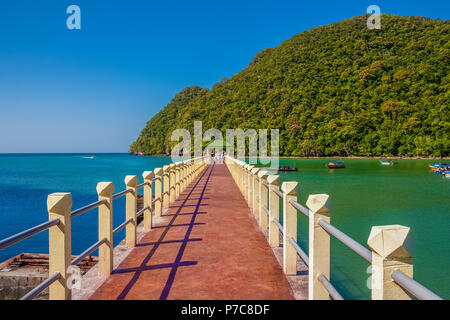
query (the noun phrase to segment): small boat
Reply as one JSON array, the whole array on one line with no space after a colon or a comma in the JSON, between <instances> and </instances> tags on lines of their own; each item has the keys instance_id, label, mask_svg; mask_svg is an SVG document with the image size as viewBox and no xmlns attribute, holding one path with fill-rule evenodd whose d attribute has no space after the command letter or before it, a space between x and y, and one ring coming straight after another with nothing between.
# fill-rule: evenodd
<instances>
[{"instance_id":1,"label":"small boat","mask_svg":"<svg viewBox=\"0 0 450 320\"><path fill-rule=\"evenodd\" d=\"M299 170L294 166L296 165L280 165L279 164L278 169L274 168L268 168L267 170L284 171L289 171L294 172Z\"/></svg>"},{"instance_id":2,"label":"small boat","mask_svg":"<svg viewBox=\"0 0 450 320\"><path fill-rule=\"evenodd\" d=\"M443 164L441 163L432 163L434 164L430 164L429 167L432 171L433 171L437 170L435 169L441 166Z\"/></svg>"},{"instance_id":3,"label":"small boat","mask_svg":"<svg viewBox=\"0 0 450 320\"><path fill-rule=\"evenodd\" d=\"M340 169L345 168L345 165L343 161L334 161L336 162L331 162L327 164L328 168L333 169Z\"/></svg>"},{"instance_id":4,"label":"small boat","mask_svg":"<svg viewBox=\"0 0 450 320\"><path fill-rule=\"evenodd\" d=\"M432 171L436 171L438 169L445 167L449 167L450 165L450 163L432 163L434 164L430 164L429 167Z\"/></svg>"},{"instance_id":5,"label":"small boat","mask_svg":"<svg viewBox=\"0 0 450 320\"><path fill-rule=\"evenodd\" d=\"M445 174L445 178L449 178L450 180L450 171L447 171Z\"/></svg>"},{"instance_id":6,"label":"small boat","mask_svg":"<svg viewBox=\"0 0 450 320\"><path fill-rule=\"evenodd\" d=\"M298 171L298 169L294 166L296 165L279 165L278 171Z\"/></svg>"},{"instance_id":7,"label":"small boat","mask_svg":"<svg viewBox=\"0 0 450 320\"><path fill-rule=\"evenodd\" d=\"M430 169L436 173L434 174L441 174L445 176L446 174L450 169L450 164L448 163L437 163L429 165Z\"/></svg>"},{"instance_id":8,"label":"small boat","mask_svg":"<svg viewBox=\"0 0 450 320\"><path fill-rule=\"evenodd\" d=\"M380 162L381 165L387 165L389 166L394 164L392 160L390 159L381 159Z\"/></svg>"}]
</instances>

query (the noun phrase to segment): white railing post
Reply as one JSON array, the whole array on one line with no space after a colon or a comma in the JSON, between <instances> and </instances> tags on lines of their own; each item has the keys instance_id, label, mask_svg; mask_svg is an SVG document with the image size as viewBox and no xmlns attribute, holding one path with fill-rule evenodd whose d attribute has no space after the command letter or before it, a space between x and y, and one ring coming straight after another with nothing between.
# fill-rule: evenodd
<instances>
[{"instance_id":1,"label":"white railing post","mask_svg":"<svg viewBox=\"0 0 450 320\"><path fill-rule=\"evenodd\" d=\"M176 198L176 174L175 169L176 165L173 163L169 165L169 186L170 184L169 191L169 202L174 202Z\"/></svg>"},{"instance_id":2,"label":"white railing post","mask_svg":"<svg viewBox=\"0 0 450 320\"><path fill-rule=\"evenodd\" d=\"M170 183L170 175L169 177L170 170L169 166L165 165L167 166L163 166L163 207L164 209L169 207L169 201Z\"/></svg>"},{"instance_id":3,"label":"white railing post","mask_svg":"<svg viewBox=\"0 0 450 320\"><path fill-rule=\"evenodd\" d=\"M260 170L259 168L253 168L251 171L251 183L252 193L252 197L251 202L252 200L252 205L253 213L255 217L258 217L258 207L257 198L259 198L259 190L257 178L257 175Z\"/></svg>"},{"instance_id":4,"label":"white railing post","mask_svg":"<svg viewBox=\"0 0 450 320\"><path fill-rule=\"evenodd\" d=\"M248 184L248 164L244 164L243 167L243 184L244 188L243 189L243 193L244 199L245 199L248 204L249 195L249 191L250 192Z\"/></svg>"},{"instance_id":5,"label":"white railing post","mask_svg":"<svg viewBox=\"0 0 450 320\"><path fill-rule=\"evenodd\" d=\"M116 186L111 182L99 182L96 188L98 195L98 200L100 201L104 200L107 202L98 207L98 241L106 237L106 242L99 247L98 260L98 270L100 275L108 275L112 273L113 269L113 201L112 196Z\"/></svg>"},{"instance_id":6,"label":"white railing post","mask_svg":"<svg viewBox=\"0 0 450 320\"><path fill-rule=\"evenodd\" d=\"M409 236L410 228L399 225L390 225L386 226L373 226L368 239L368 244L372 251L372 300L410 300L413 298L404 289L393 281L391 275L394 270L399 270L413 279L413 260L410 252L411 240Z\"/></svg>"},{"instance_id":7,"label":"white railing post","mask_svg":"<svg viewBox=\"0 0 450 320\"><path fill-rule=\"evenodd\" d=\"M60 273L61 277L49 286L49 300L71 300L71 290L67 287L68 274L67 270L71 264L71 215L72 197L71 193L53 193L48 196L47 201L49 220L59 219L59 223L49 229L49 276L51 276L58 272Z\"/></svg>"},{"instance_id":8,"label":"white railing post","mask_svg":"<svg viewBox=\"0 0 450 320\"><path fill-rule=\"evenodd\" d=\"M292 245L289 240L291 238L295 241L297 241L297 210L288 202L291 200L297 201L297 193L296 188L298 184L297 182L283 182L282 186L283 198L283 265L284 271L286 275L297 275L297 254L295 249Z\"/></svg>"},{"instance_id":9,"label":"white railing post","mask_svg":"<svg viewBox=\"0 0 450 320\"><path fill-rule=\"evenodd\" d=\"M162 191L163 173L164 173L162 168L156 168L154 169L155 177L155 199L158 199L155 203L154 209L155 213L155 217L161 217L162 213L163 194Z\"/></svg>"},{"instance_id":10,"label":"white railing post","mask_svg":"<svg viewBox=\"0 0 450 320\"><path fill-rule=\"evenodd\" d=\"M330 236L319 224L319 220L323 220L330 223L329 198L327 194L309 195L306 205L310 209L309 220L309 249L308 253L309 257L309 271L308 282L309 288L308 292L309 300L329 300L330 297L328 292L317 278L320 274L324 275L327 279L330 279Z\"/></svg>"},{"instance_id":11,"label":"white railing post","mask_svg":"<svg viewBox=\"0 0 450 320\"><path fill-rule=\"evenodd\" d=\"M268 216L264 209L263 208L265 205L268 210L268 190L264 183L267 183L267 178L268 174L266 170L262 170L258 172L259 182L259 207L258 205L259 211L259 225L261 229L266 231L268 226Z\"/></svg>"},{"instance_id":12,"label":"white railing post","mask_svg":"<svg viewBox=\"0 0 450 320\"><path fill-rule=\"evenodd\" d=\"M252 209L253 201L252 202L253 197L252 182L253 182L251 170L253 169L253 167L252 165L248 165L247 168L247 186L248 190L247 192L248 196L247 200L249 208Z\"/></svg>"},{"instance_id":13,"label":"white railing post","mask_svg":"<svg viewBox=\"0 0 450 320\"><path fill-rule=\"evenodd\" d=\"M129 175L125 177L126 190L132 190L126 194L126 220L129 220L131 217L131 222L126 225L126 243L127 247L132 248L136 246L136 233L137 221L136 217L137 209L137 191L138 177L134 175Z\"/></svg>"},{"instance_id":14,"label":"white railing post","mask_svg":"<svg viewBox=\"0 0 450 320\"><path fill-rule=\"evenodd\" d=\"M152 190L153 180L154 175L152 171L146 171L143 173L144 183L145 183L143 193L143 206L144 208L149 207L143 213L144 229L149 230L151 230L152 226L152 211L153 205L152 207L153 199L153 194Z\"/></svg>"},{"instance_id":15,"label":"white railing post","mask_svg":"<svg viewBox=\"0 0 450 320\"><path fill-rule=\"evenodd\" d=\"M175 177L175 196L176 200L178 198L180 194L181 184L181 177L180 173L181 167L181 163L177 163L174 165Z\"/></svg>"},{"instance_id":16,"label":"white railing post","mask_svg":"<svg viewBox=\"0 0 450 320\"><path fill-rule=\"evenodd\" d=\"M182 162L180 166L180 179L181 183L180 188L180 193L181 193L185 190L186 186L186 174L187 166L185 162Z\"/></svg>"},{"instance_id":17,"label":"white railing post","mask_svg":"<svg viewBox=\"0 0 450 320\"><path fill-rule=\"evenodd\" d=\"M274 222L273 219L279 220L279 198L277 194L276 194L274 190L279 190L278 180L280 176L276 175L269 175L267 179L270 188L269 189L269 243L271 247L279 247L279 230L277 226Z\"/></svg>"}]
</instances>

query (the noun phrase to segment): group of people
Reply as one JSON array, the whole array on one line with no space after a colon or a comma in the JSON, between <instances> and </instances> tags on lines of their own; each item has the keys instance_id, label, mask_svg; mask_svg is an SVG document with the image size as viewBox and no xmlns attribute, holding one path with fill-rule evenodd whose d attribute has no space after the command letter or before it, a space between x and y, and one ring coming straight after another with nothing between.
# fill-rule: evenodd
<instances>
[{"instance_id":1,"label":"group of people","mask_svg":"<svg viewBox=\"0 0 450 320\"><path fill-rule=\"evenodd\" d=\"M210 155L210 163L211 165L215 163L218 164L223 164L223 160L226 154L227 153L223 151L216 153L213 150Z\"/></svg>"}]
</instances>

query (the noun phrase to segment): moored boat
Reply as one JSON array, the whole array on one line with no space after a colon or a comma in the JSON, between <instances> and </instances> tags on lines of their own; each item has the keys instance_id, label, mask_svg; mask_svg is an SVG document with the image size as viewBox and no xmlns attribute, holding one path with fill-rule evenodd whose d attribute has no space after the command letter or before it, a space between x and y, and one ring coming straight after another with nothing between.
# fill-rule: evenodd
<instances>
[{"instance_id":1,"label":"moored boat","mask_svg":"<svg viewBox=\"0 0 450 320\"><path fill-rule=\"evenodd\" d=\"M279 164L278 169L274 168L268 168L267 170L285 171L298 171L298 169L294 166L296 165L280 165Z\"/></svg>"},{"instance_id":2,"label":"moored boat","mask_svg":"<svg viewBox=\"0 0 450 320\"><path fill-rule=\"evenodd\" d=\"M333 169L340 169L345 168L345 165L343 161L336 161L328 163L328 168Z\"/></svg>"},{"instance_id":3,"label":"moored boat","mask_svg":"<svg viewBox=\"0 0 450 320\"><path fill-rule=\"evenodd\" d=\"M392 160L390 159L381 159L380 162L381 165L389 165L389 166L394 164Z\"/></svg>"},{"instance_id":4,"label":"moored boat","mask_svg":"<svg viewBox=\"0 0 450 320\"><path fill-rule=\"evenodd\" d=\"M440 163L438 164L433 164L428 167L432 168L430 169L436 173L434 174L441 174L446 177L447 177L447 173L449 173L450 171L450 164L448 163Z\"/></svg>"}]
</instances>

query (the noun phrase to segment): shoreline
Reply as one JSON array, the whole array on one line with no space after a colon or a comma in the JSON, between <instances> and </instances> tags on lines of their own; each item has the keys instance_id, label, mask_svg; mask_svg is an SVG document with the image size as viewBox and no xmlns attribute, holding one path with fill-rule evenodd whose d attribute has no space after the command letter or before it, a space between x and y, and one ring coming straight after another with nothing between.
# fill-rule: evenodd
<instances>
[{"instance_id":1,"label":"shoreline","mask_svg":"<svg viewBox=\"0 0 450 320\"><path fill-rule=\"evenodd\" d=\"M369 159L378 160L383 159L406 160L450 160L450 157L439 157L417 156L279 156L280 159ZM129 155L139 156L146 157L170 157L170 155L158 154L147 154L129 153ZM249 159L255 157L246 157Z\"/></svg>"}]
</instances>

